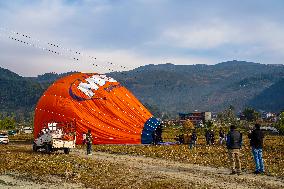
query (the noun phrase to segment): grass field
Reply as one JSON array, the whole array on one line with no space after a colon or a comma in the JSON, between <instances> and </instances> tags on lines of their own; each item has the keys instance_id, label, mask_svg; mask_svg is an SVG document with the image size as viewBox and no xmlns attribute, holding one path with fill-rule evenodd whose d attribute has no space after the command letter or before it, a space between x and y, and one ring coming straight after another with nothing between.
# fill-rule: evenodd
<instances>
[{"instance_id":1,"label":"grass field","mask_svg":"<svg viewBox=\"0 0 284 189\"><path fill-rule=\"evenodd\" d=\"M73 155L66 155L62 153L46 154L40 152L36 153L32 152L31 147L26 145L12 145L0 145L0 175L16 175L14 174L21 175L22 178L31 180L37 183L55 182L53 180L61 179L60 182L73 183L82 183L85 187L89 188L139 188L143 189L150 188L183 188L190 187L190 185L184 183L177 179L172 178L156 177L155 178L145 175L142 170L133 167L125 166L119 163L114 163L107 161L94 159ZM203 185L192 185L192 188L203 188Z\"/></svg>"},{"instance_id":2,"label":"grass field","mask_svg":"<svg viewBox=\"0 0 284 189\"><path fill-rule=\"evenodd\" d=\"M95 151L100 151L112 153L129 154L145 156L149 157L160 158L182 162L217 167L224 167L229 168L229 163L226 146L215 145L209 146L205 145L205 141L204 138L199 138L197 147L190 150L188 145L173 145L167 146L159 145L155 146L151 145L95 145L94 147ZM266 136L264 143L265 143L264 150L264 158L266 170L266 174L274 176L278 176L284 178L284 136ZM241 156L242 170L251 172L254 171L254 163L252 157L251 150L249 144L248 138L244 136L244 145L241 150Z\"/></svg>"},{"instance_id":3,"label":"grass field","mask_svg":"<svg viewBox=\"0 0 284 189\"><path fill-rule=\"evenodd\" d=\"M118 164L100 161L91 161L81 157L77 157L73 155L56 154L48 155L40 153L32 153L30 146L22 145L17 146L17 142L23 142L30 143L32 139L32 135L18 135L10 138L11 142L15 141L14 145L0 145L0 173L15 172L22 173L34 178L41 179L45 179L45 176L52 175L58 176L70 181L83 183L87 186L106 186L106 184L110 187L118 184L123 186L124 184L133 182L138 176L139 178L140 170L125 168ZM94 145L93 148L94 151L106 152L116 154L126 154L130 155L157 158L185 163L197 164L214 167L222 167L229 168L229 163L227 153L225 146L215 145L209 146L205 145L205 141L203 137L199 137L197 147L189 150L188 145L172 145L168 146L162 145ZM266 174L279 177L284 179L284 136L265 136L264 157L266 170ZM242 170L246 172L253 172L254 168L254 164L249 144L248 138L244 135L244 145L241 151ZM170 179L166 181L162 181L157 178L146 184L141 184L140 188L150 188L152 187L163 188L163 186L182 186L182 183L174 179ZM83 146L78 146L78 148L83 148Z\"/></svg>"}]
</instances>

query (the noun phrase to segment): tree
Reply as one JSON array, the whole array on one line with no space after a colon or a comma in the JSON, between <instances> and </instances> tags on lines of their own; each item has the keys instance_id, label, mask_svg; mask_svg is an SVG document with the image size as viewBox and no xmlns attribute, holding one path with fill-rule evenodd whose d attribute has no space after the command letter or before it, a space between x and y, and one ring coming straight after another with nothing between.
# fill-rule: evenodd
<instances>
[{"instance_id":1,"label":"tree","mask_svg":"<svg viewBox=\"0 0 284 189\"><path fill-rule=\"evenodd\" d=\"M9 117L5 117L4 119L0 120L0 129L7 130L15 129L15 123L16 123L14 119L15 118Z\"/></svg>"},{"instance_id":2,"label":"tree","mask_svg":"<svg viewBox=\"0 0 284 189\"><path fill-rule=\"evenodd\" d=\"M194 126L192 122L188 119L183 123L182 127L184 128L182 128L183 132L183 133L187 134L191 132L192 129L193 131L194 127Z\"/></svg>"},{"instance_id":3,"label":"tree","mask_svg":"<svg viewBox=\"0 0 284 189\"><path fill-rule=\"evenodd\" d=\"M205 126L206 128L211 129L214 125L212 121L207 121L206 123L205 121Z\"/></svg>"},{"instance_id":4,"label":"tree","mask_svg":"<svg viewBox=\"0 0 284 189\"><path fill-rule=\"evenodd\" d=\"M234 111L234 107L232 106L230 106L230 107L222 112L221 112L217 115L217 119L220 124L222 125L220 126L227 126L233 124L237 125L237 118Z\"/></svg>"},{"instance_id":5,"label":"tree","mask_svg":"<svg viewBox=\"0 0 284 189\"><path fill-rule=\"evenodd\" d=\"M284 112L283 112L279 115L279 119L277 123L276 122L276 127L279 131L279 133L283 135L284 133Z\"/></svg>"},{"instance_id":6,"label":"tree","mask_svg":"<svg viewBox=\"0 0 284 189\"><path fill-rule=\"evenodd\" d=\"M260 116L259 112L258 112L252 108L247 107L247 108L244 109L242 113L243 113L245 119L248 121L253 122L251 121L256 121Z\"/></svg>"}]
</instances>

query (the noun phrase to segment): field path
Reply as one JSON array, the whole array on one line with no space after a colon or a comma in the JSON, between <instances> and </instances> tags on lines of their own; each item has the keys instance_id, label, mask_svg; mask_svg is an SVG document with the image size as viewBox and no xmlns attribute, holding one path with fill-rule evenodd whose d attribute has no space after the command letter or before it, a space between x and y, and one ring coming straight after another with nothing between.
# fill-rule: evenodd
<instances>
[{"instance_id":1,"label":"field path","mask_svg":"<svg viewBox=\"0 0 284 189\"><path fill-rule=\"evenodd\" d=\"M96 152L91 156L87 156L84 150L80 149L77 149L71 153L77 155L84 157L88 157L95 160L105 160L111 162L120 163L126 167L133 167L143 171L142 172L146 174L141 176L141 178L149 178L163 178L165 179L170 178L174 178L180 180L185 183L196 184L197 186L204 185L205 188L230 188L234 189L239 188L271 188L275 189L279 188L284 189L284 180L269 176L263 175L256 175L249 173L244 173L241 175L230 175L230 170L223 168L215 168L191 164L186 163L182 163L166 160L161 159L138 156L112 154L101 152Z\"/></svg>"}]
</instances>

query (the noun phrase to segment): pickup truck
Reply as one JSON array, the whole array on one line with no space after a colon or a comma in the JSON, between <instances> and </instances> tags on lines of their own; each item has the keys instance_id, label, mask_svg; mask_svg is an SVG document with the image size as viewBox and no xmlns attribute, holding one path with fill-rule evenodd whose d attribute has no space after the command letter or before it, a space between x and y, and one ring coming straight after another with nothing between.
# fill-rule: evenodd
<instances>
[{"instance_id":1,"label":"pickup truck","mask_svg":"<svg viewBox=\"0 0 284 189\"><path fill-rule=\"evenodd\" d=\"M44 127L41 131L38 136L34 141L33 146L33 151L38 151L39 149L43 149L46 153L50 153L59 150L63 150L65 154L69 154L70 150L70 149L75 148L76 138L75 129L74 125L66 123L65 124L59 123L48 123L47 127Z\"/></svg>"}]
</instances>

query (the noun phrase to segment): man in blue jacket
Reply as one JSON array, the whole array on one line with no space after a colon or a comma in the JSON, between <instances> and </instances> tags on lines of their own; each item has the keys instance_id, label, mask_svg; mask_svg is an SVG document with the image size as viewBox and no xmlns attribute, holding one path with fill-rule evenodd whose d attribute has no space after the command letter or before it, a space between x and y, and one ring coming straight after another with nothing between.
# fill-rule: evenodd
<instances>
[{"instance_id":1,"label":"man in blue jacket","mask_svg":"<svg viewBox=\"0 0 284 189\"><path fill-rule=\"evenodd\" d=\"M226 143L229 155L229 158L231 163L232 173L230 174L241 174L241 170L240 153L240 149L242 145L242 134L238 131L234 129L236 129L235 125L232 125L231 124L229 133L227 134L227 138Z\"/></svg>"},{"instance_id":2,"label":"man in blue jacket","mask_svg":"<svg viewBox=\"0 0 284 189\"><path fill-rule=\"evenodd\" d=\"M264 134L260 129L260 124L255 124L255 128L248 136L250 140L250 144L252 148L252 152L254 157L255 165L255 172L253 173L257 174L264 173L264 165L263 161L262 152L263 144Z\"/></svg>"}]
</instances>

